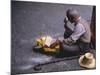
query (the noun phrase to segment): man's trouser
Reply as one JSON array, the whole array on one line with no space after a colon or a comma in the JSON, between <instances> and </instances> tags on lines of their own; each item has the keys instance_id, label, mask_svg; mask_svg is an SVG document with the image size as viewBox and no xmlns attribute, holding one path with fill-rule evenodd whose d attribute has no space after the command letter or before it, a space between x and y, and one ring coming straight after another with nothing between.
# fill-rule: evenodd
<instances>
[{"instance_id":1,"label":"man's trouser","mask_svg":"<svg viewBox=\"0 0 100 75\"><path fill-rule=\"evenodd\" d=\"M86 43L78 41L77 43L70 45L64 44L66 43L61 43L61 50L63 51L70 56L71 55L76 55L83 54L87 52L89 52L90 48L90 44L88 43ZM65 32L64 35L64 37L65 39L69 37L72 33L71 31L70 33L68 32L69 33Z\"/></svg>"},{"instance_id":2,"label":"man's trouser","mask_svg":"<svg viewBox=\"0 0 100 75\"><path fill-rule=\"evenodd\" d=\"M76 55L83 54L90 51L90 44L88 43L81 43L81 41L78 45L78 43L70 45L68 45L64 43L61 44L61 47L60 47L62 51L66 52L66 54L70 55L68 56L72 55Z\"/></svg>"}]
</instances>

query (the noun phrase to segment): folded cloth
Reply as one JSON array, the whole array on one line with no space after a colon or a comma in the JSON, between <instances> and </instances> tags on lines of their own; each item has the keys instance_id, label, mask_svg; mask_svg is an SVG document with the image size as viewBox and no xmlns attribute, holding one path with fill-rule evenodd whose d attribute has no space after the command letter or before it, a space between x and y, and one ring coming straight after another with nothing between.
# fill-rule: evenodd
<instances>
[{"instance_id":1,"label":"folded cloth","mask_svg":"<svg viewBox=\"0 0 100 75\"><path fill-rule=\"evenodd\" d=\"M59 42L57 42L57 40L49 36L44 36L42 37L41 37L37 39L36 40L37 46L42 46L43 50L46 52L56 52L56 50L58 50L60 46L59 47Z\"/></svg>"}]
</instances>

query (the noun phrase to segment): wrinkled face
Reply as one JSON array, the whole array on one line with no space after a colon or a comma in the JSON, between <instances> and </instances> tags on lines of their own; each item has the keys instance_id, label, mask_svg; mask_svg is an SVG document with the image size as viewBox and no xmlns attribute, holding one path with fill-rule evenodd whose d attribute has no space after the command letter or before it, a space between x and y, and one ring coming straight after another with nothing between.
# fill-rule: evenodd
<instances>
[{"instance_id":1,"label":"wrinkled face","mask_svg":"<svg viewBox=\"0 0 100 75\"><path fill-rule=\"evenodd\" d=\"M70 16L72 15L67 14L67 17L70 22L73 23L75 22L74 17Z\"/></svg>"}]
</instances>

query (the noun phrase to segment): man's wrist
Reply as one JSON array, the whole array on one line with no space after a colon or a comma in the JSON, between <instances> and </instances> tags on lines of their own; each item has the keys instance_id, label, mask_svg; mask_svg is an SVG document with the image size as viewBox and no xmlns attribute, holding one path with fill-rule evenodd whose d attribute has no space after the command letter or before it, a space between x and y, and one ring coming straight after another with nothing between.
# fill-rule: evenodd
<instances>
[{"instance_id":1,"label":"man's wrist","mask_svg":"<svg viewBox=\"0 0 100 75\"><path fill-rule=\"evenodd\" d=\"M67 23L68 21L67 15L64 19L64 23Z\"/></svg>"}]
</instances>

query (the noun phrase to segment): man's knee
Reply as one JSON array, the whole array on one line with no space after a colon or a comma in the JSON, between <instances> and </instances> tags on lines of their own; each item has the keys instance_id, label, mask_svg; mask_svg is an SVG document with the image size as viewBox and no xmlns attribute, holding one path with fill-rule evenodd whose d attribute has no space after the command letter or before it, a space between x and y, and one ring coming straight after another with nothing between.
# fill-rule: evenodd
<instances>
[{"instance_id":1,"label":"man's knee","mask_svg":"<svg viewBox=\"0 0 100 75\"><path fill-rule=\"evenodd\" d=\"M63 53L63 55L70 56L79 55L80 53L79 54L80 50L79 52L79 47L76 45L73 46L72 44L72 46L64 44L62 44L61 53Z\"/></svg>"},{"instance_id":2,"label":"man's knee","mask_svg":"<svg viewBox=\"0 0 100 75\"><path fill-rule=\"evenodd\" d=\"M74 44L76 45L68 45L63 43L61 48L64 50L72 52L77 51L79 51L79 49L78 45Z\"/></svg>"}]
</instances>

